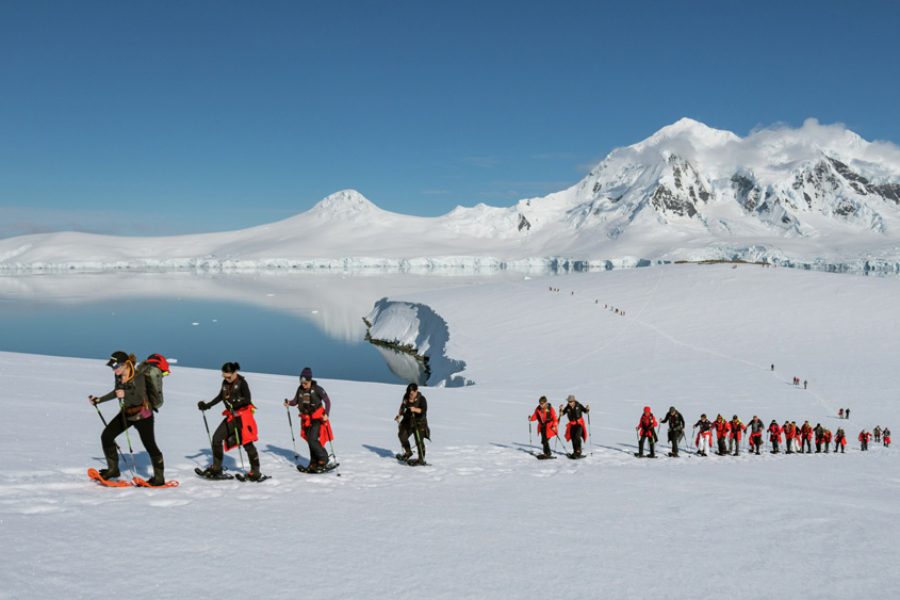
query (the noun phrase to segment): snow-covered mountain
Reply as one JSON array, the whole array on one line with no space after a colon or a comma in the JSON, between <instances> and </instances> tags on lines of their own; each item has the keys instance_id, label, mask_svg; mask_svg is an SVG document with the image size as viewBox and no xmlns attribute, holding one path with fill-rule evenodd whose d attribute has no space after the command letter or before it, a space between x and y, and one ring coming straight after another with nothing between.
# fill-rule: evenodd
<instances>
[{"instance_id":1,"label":"snow-covered mountain","mask_svg":"<svg viewBox=\"0 0 900 600\"><path fill-rule=\"evenodd\" d=\"M824 126L811 119L799 128L768 128L742 137L684 118L632 146L615 149L580 182L566 190L538 198L523 199L511 207L463 206L436 218L413 217L382 210L353 189L334 193L306 212L280 222L232 232L159 238L114 237L70 232L24 236L0 241L0 270L239 268L319 268L407 270L586 269L649 264L657 261L743 259L834 270L874 270L900 272L900 148L888 143L867 141L840 125Z\"/></svg>"}]
</instances>

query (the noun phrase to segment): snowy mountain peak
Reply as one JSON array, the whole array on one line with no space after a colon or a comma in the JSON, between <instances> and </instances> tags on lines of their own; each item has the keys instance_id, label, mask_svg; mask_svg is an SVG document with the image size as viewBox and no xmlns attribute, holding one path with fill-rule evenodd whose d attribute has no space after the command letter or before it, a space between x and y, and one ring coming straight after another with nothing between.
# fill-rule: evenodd
<instances>
[{"instance_id":1,"label":"snowy mountain peak","mask_svg":"<svg viewBox=\"0 0 900 600\"><path fill-rule=\"evenodd\" d=\"M316 204L309 212L309 214L324 217L337 217L344 218L353 217L358 215L369 214L380 210L377 206L356 190L351 189L347 189L331 194Z\"/></svg>"},{"instance_id":2,"label":"snowy mountain peak","mask_svg":"<svg viewBox=\"0 0 900 600\"><path fill-rule=\"evenodd\" d=\"M628 148L640 151L653 147L662 145L672 140L683 140L698 148L708 148L720 146L727 143L741 141L740 137L729 131L713 129L705 124L690 118L684 117L672 124L662 128L645 140Z\"/></svg>"}]
</instances>

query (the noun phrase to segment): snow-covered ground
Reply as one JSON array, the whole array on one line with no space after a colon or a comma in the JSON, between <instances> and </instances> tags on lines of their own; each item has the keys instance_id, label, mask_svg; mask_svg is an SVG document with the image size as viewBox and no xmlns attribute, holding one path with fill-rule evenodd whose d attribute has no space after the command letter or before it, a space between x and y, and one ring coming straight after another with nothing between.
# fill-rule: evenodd
<instances>
[{"instance_id":1,"label":"snow-covered ground","mask_svg":"<svg viewBox=\"0 0 900 600\"><path fill-rule=\"evenodd\" d=\"M158 418L157 435L177 490L103 489L84 478L84 470L100 463L100 422L85 397L111 388L111 374L101 361L0 353L4 430L0 471L0 530L3 539L2 598L93 598L115 593L134 598L204 598L236 593L255 597L426 598L520 598L532 596L618 598L727 596L731 598L888 596L898 586L899 474L896 448L858 452L858 430L900 423L896 370L900 333L896 310L900 279L841 276L772 268L688 265L503 282L392 297L389 301L425 305L448 324L447 357L463 361L472 386L426 388L434 442L428 449L432 466L414 469L398 464L395 415L403 386L321 381L331 396L340 475L303 476L294 471L290 432L281 399L294 393L296 378L246 373L259 411L263 469L274 478L261 484L199 481L191 471L210 460L198 402L216 394L219 373L178 367L166 381L166 403ZM848 454L636 460L634 426L645 403L659 415L675 404L691 425L701 413L811 422L848 429ZM557 404L570 392L593 407L591 456L583 461L537 461L528 454L528 416L542 393ZM134 437L140 470L147 473L149 461ZM836 420L837 407L852 407L852 420ZM790 384L793 375L811 382L805 391ZM298 349L298 364L315 361Z\"/></svg>"}]
</instances>

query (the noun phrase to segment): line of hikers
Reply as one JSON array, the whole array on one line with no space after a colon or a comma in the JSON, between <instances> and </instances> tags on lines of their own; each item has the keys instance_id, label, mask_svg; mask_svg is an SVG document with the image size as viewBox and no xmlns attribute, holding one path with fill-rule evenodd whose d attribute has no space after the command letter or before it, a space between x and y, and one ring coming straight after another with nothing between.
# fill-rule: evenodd
<instances>
[{"instance_id":1,"label":"line of hikers","mask_svg":"<svg viewBox=\"0 0 900 600\"><path fill-rule=\"evenodd\" d=\"M154 415L163 404L162 379L170 373L168 361L161 354L153 354L139 364L133 354L115 351L106 364L114 371L114 389L103 396L88 396L105 425L100 440L108 467L97 472L104 481L120 477L118 436L134 425L151 459L153 477L145 483L157 487L165 484L163 455L155 442ZM223 452L239 447L246 451L250 464L246 479L258 481L266 477L260 471L259 454L254 444L259 438L250 389L237 362L227 362L221 368L223 380L217 395L208 402L200 401L196 405L202 412L212 452L212 464L196 473L211 479L230 478L223 473ZM813 428L807 420L799 428L793 420L780 425L774 420L767 428L756 415L745 425L736 415L728 422L720 415L712 422L703 414L693 427L692 436L697 455L707 456L716 434L717 454L740 454L742 437L747 434L750 451L759 455L766 433L773 453L779 453L783 435L786 453L811 453L813 442L817 452L828 452L833 441L835 452L844 452L847 441L844 429L840 427L835 434L819 424ZM300 373L300 384L292 399L284 399L296 460L297 454L290 408L298 409L301 437L309 444L309 466L297 466L302 472L317 473L327 471L337 465L332 443L334 436L330 420L331 400L326 392L313 378L312 370L306 366ZM571 458L583 458L582 444L589 439L590 405L583 405L571 394L559 408L559 416L543 395L528 421L537 421L543 452L538 458L551 457L550 439L559 439L559 417L568 417L564 438L572 444ZM395 458L412 466L425 464L425 440L430 440L426 400L414 382L406 387L397 416L398 436L403 451ZM679 444L685 439L685 419L673 406L659 423L650 407L646 405L635 429L638 440L638 457L643 457L645 444L654 458L660 423L667 423L671 457L679 456ZM871 438L890 446L891 430L876 426L872 434L863 429L858 436L863 451L867 449ZM220 403L224 404L223 419L211 435L205 413ZM116 398L119 404L119 414L108 423L99 409L99 404ZM417 456L413 458L410 437L415 439ZM324 450L327 443L332 452Z\"/></svg>"},{"instance_id":2,"label":"line of hikers","mask_svg":"<svg viewBox=\"0 0 900 600\"><path fill-rule=\"evenodd\" d=\"M134 427L151 459L154 475L146 483L156 488L165 484L163 454L155 442L154 416L163 404L162 378L170 374L169 362L160 354L153 354L138 365L135 355L116 350L106 363L114 372L114 389L101 397L90 395L87 399L96 409L104 426L100 441L108 467L97 472L100 478L108 481L120 477L118 436L125 432L134 470L134 461L128 429ZM212 464L205 469L196 469L198 475L211 479L232 478L223 472L224 451L240 448L246 451L251 467L245 475L247 480L258 481L266 477L260 471L259 454L254 444L259 438L251 392L246 379L239 373L240 365L236 362L226 362L221 369L223 381L216 396L208 402L200 401L196 405L202 413L212 452ZM334 436L330 421L331 400L326 392L314 379L311 368L305 366L300 374L300 383L292 399L283 400L294 441L290 406L298 410L301 437L307 441L310 459L308 466L297 466L302 472L319 473L337 466L332 443ZM397 416L398 436L404 452L396 457L412 466L425 464L425 439L431 440L427 417L427 400L418 390L417 383L407 385ZM205 413L221 402L224 408L222 420L211 435ZM116 417L107 422L98 405L116 398L120 409ZM409 437L415 437L418 455L412 459ZM331 454L325 450L325 444L331 445ZM294 440L295 460L299 458Z\"/></svg>"},{"instance_id":3,"label":"line of hikers","mask_svg":"<svg viewBox=\"0 0 900 600\"><path fill-rule=\"evenodd\" d=\"M692 429L693 444L698 455L707 456L713 446L714 435L717 455L739 455L745 434L750 453L759 455L766 435L773 454L780 453L783 435L785 454L812 453L815 444L815 453L829 453L833 442L835 453L843 453L848 441L843 427L834 432L818 423L814 428L807 420L799 427L795 421L786 421L780 426L774 418L767 427L756 415L745 425L736 414L728 421L720 414L712 421L703 413ZM582 457L582 442L587 440L587 430L584 425L583 414L590 412L590 405L583 406L572 396L567 397L567 405L560 405L559 418L546 397L542 396L528 421L537 421L543 452L539 457L551 457L550 440L558 437L558 419L565 415L569 418L564 439L573 443L572 458ZM671 445L669 456L679 457L679 444L686 443L684 416L672 406L659 422L649 406L645 406L642 414L635 428L638 440L638 451L634 456L643 457L645 444L651 458L655 458L655 449L661 424L668 425L668 440ZM875 427L875 442L883 441L886 447L890 445L890 429ZM871 434L864 430L858 435L862 450L867 450Z\"/></svg>"}]
</instances>

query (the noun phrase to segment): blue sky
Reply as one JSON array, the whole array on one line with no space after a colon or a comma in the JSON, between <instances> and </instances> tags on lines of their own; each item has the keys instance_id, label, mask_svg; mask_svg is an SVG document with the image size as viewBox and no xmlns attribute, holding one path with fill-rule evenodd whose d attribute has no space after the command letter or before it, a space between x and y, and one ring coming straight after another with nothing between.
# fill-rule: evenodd
<instances>
[{"instance_id":1,"label":"blue sky","mask_svg":"<svg viewBox=\"0 0 900 600\"><path fill-rule=\"evenodd\" d=\"M58 2L0 0L0 237L60 228L136 235L234 229L280 219L302 211L336 190L355 187L383 209L430 216L480 202L499 205L569 187L614 147L634 143L684 115L744 135L756 127L780 123L799 125L809 116L826 123L841 122L866 138L900 142L897 66L900 62L900 9L890 2L470 2L465 0L404 2Z\"/></svg>"}]
</instances>

